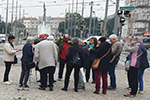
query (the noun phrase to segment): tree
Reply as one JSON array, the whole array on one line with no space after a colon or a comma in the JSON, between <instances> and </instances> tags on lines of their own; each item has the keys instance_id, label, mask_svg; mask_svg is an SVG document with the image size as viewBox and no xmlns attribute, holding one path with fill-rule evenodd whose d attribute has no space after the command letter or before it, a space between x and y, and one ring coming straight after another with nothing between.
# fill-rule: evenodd
<instances>
[{"instance_id":1,"label":"tree","mask_svg":"<svg viewBox=\"0 0 150 100\"><path fill-rule=\"evenodd\" d=\"M0 34L4 34L5 32L5 22L3 21L1 22L0 23Z\"/></svg>"},{"instance_id":2,"label":"tree","mask_svg":"<svg viewBox=\"0 0 150 100\"><path fill-rule=\"evenodd\" d=\"M110 19L108 19L107 24L107 29L106 27L108 35L108 36L114 33L113 31L114 29L114 22L115 18L114 17Z\"/></svg>"}]
</instances>

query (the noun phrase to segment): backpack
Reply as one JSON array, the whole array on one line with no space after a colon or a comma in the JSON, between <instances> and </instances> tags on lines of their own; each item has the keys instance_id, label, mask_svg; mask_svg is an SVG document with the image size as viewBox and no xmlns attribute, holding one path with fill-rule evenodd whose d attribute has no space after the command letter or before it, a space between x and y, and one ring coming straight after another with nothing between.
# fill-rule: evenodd
<instances>
[{"instance_id":1,"label":"backpack","mask_svg":"<svg viewBox=\"0 0 150 100\"><path fill-rule=\"evenodd\" d=\"M80 48L77 53L73 56L72 60L72 64L76 67L81 67L82 65L81 56L79 54Z\"/></svg>"}]
</instances>

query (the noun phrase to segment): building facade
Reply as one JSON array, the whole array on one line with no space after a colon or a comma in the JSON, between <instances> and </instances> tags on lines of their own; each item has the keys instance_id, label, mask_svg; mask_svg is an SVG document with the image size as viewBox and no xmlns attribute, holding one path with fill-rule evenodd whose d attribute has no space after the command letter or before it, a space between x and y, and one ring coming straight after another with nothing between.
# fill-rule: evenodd
<instances>
[{"instance_id":1,"label":"building facade","mask_svg":"<svg viewBox=\"0 0 150 100\"><path fill-rule=\"evenodd\" d=\"M132 28L131 29L131 32L128 31L128 34L133 35L144 35L144 33L150 31L150 0L125 0L126 7L127 6L133 6L136 8L132 11L131 12L131 20L129 22L128 27Z\"/></svg>"}]
</instances>

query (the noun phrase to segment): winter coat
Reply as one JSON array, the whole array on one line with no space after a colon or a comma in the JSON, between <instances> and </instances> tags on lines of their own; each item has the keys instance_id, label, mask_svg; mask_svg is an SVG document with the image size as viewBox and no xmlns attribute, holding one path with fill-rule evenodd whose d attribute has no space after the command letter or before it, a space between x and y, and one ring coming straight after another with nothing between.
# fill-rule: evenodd
<instances>
[{"instance_id":1,"label":"winter coat","mask_svg":"<svg viewBox=\"0 0 150 100\"><path fill-rule=\"evenodd\" d=\"M41 69L48 67L55 66L57 61L57 55L58 57L56 46L54 42L46 40L44 40L42 41L35 46L35 50L34 59L35 62L39 62L38 66L40 70Z\"/></svg>"},{"instance_id":2,"label":"winter coat","mask_svg":"<svg viewBox=\"0 0 150 100\"><path fill-rule=\"evenodd\" d=\"M4 53L3 57L3 61L8 62L14 62L14 57L16 53L16 50L9 44L11 43L6 42L4 46L3 53Z\"/></svg>"},{"instance_id":3,"label":"winter coat","mask_svg":"<svg viewBox=\"0 0 150 100\"><path fill-rule=\"evenodd\" d=\"M31 44L27 43L26 43L23 48L23 52L22 50L23 55L21 59L21 61L29 63L29 62L33 62L33 58L34 54L32 50L33 49Z\"/></svg>"},{"instance_id":4,"label":"winter coat","mask_svg":"<svg viewBox=\"0 0 150 100\"><path fill-rule=\"evenodd\" d=\"M100 58L105 55L108 51L109 50L111 51L102 59L101 60L99 64L99 66L96 70L103 72L105 72L109 71L111 65L109 64L111 63L109 63L112 58L111 50L111 46L108 42L105 42L101 43L101 45L93 52L96 54L96 58Z\"/></svg>"}]
</instances>

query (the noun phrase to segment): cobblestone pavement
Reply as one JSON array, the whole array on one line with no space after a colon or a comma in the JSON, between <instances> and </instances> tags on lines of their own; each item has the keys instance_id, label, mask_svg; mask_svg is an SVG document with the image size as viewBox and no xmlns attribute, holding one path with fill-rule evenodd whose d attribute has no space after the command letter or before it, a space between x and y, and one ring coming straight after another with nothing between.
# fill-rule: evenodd
<instances>
[{"instance_id":1,"label":"cobblestone pavement","mask_svg":"<svg viewBox=\"0 0 150 100\"><path fill-rule=\"evenodd\" d=\"M71 76L69 88L67 92L61 91L61 89L63 86L64 81L58 81L53 85L55 85L53 93L52 91L51 93L48 89L45 91L38 90L39 83L36 82L35 73L34 69L32 72L32 75L30 76L30 80L29 84L30 88L28 89L23 90L19 89L18 85L19 85L18 83L20 75L20 65L14 65L16 66L12 66L12 69L10 75L10 80L13 81L13 84L9 85L5 85L1 80L0 85L0 100L150 100L150 80L149 78L150 74L150 70L146 70L144 77L145 84L144 82L145 88L144 95L139 95L139 94L134 98L127 98L123 96L123 94L128 93L129 90L125 89L128 85L127 86L127 81L126 74L121 65L119 65L116 71L117 79L117 89L114 91L108 91L106 95L100 94L99 95L93 94L93 92L95 89L95 85L90 82L86 84L86 90L79 90L78 94L73 91L73 75ZM4 66L0 66L0 77L2 81L4 70ZM55 79L57 79L57 78L58 66L55 75ZM39 78L39 75L38 76Z\"/></svg>"}]
</instances>

